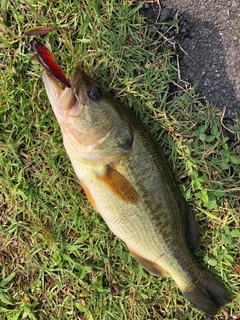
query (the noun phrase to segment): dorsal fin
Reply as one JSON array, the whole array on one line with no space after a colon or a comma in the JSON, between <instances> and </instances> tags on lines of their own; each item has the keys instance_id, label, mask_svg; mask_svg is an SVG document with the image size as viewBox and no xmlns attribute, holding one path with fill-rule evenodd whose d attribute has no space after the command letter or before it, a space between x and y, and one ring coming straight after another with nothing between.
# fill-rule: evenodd
<instances>
[{"instance_id":1,"label":"dorsal fin","mask_svg":"<svg viewBox=\"0 0 240 320\"><path fill-rule=\"evenodd\" d=\"M108 165L106 168L105 172L103 175L99 175L98 178L101 181L105 183L105 184L117 197L125 202L135 204L139 201L139 197L138 194L130 182L120 173L119 172Z\"/></svg>"},{"instance_id":2,"label":"dorsal fin","mask_svg":"<svg viewBox=\"0 0 240 320\"><path fill-rule=\"evenodd\" d=\"M187 229L187 242L190 249L193 253L197 251L200 245L200 231L198 223L195 218L195 215L190 206L186 201L186 211Z\"/></svg>"}]
</instances>

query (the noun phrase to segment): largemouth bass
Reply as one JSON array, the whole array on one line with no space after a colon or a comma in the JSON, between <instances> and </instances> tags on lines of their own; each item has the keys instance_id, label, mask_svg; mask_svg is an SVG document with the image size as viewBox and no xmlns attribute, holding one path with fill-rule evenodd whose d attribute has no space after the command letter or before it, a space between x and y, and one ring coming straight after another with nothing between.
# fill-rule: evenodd
<instances>
[{"instance_id":1,"label":"largemouth bass","mask_svg":"<svg viewBox=\"0 0 240 320\"><path fill-rule=\"evenodd\" d=\"M196 262L192 253L199 247L199 229L193 213L181 194L165 157L158 143L153 138L146 127L141 123L133 113L103 91L98 84L77 67L71 80L71 84L75 91L68 88L62 90L55 79L43 72L43 78L47 94L58 122L61 128L65 148L75 171L88 198L94 207L101 215L113 233L125 242L131 253L144 268L154 275L162 277L172 277L181 291L197 308L210 315L216 314L220 308L231 301L229 294L215 278L207 271L201 269Z\"/></svg>"}]
</instances>

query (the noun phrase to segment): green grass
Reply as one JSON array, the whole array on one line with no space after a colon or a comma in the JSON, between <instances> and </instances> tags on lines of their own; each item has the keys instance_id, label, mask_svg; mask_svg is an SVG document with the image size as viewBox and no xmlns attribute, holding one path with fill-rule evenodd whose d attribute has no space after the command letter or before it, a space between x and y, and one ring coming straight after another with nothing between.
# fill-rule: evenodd
<instances>
[{"instance_id":1,"label":"green grass","mask_svg":"<svg viewBox=\"0 0 240 320\"><path fill-rule=\"evenodd\" d=\"M164 148L176 174L181 190L196 212L201 227L202 245L197 255L199 263L221 279L233 297L233 302L215 319L237 319L239 315L239 228L240 206L240 161L239 142L231 148L223 136L221 122L221 113L212 106L201 104L192 88L174 96L170 91L170 86L177 81L178 72L172 54L166 50L160 37L154 40L148 37L146 26L137 9L132 6L130 1L71 0L67 6L64 1L1 1L0 56L1 67L0 90L0 248L0 314L3 319L95 319L205 319L204 315L191 305L180 293L172 280L154 278L144 271L130 255L122 242L113 236L99 215L94 211L83 193L64 150L60 130L48 102L41 77L42 68L27 49L30 39L23 31L40 26L71 26L73 31L61 27L43 38L69 78L76 64L82 64L87 72L103 83L106 89L113 92L141 118ZM239 122L234 126L235 135L239 140Z\"/></svg>"}]
</instances>

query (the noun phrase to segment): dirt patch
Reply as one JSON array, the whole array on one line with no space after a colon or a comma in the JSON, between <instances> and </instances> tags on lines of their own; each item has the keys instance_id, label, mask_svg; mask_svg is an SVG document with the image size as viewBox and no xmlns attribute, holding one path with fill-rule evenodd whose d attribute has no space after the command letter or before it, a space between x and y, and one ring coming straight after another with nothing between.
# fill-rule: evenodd
<instances>
[{"instance_id":1,"label":"dirt patch","mask_svg":"<svg viewBox=\"0 0 240 320\"><path fill-rule=\"evenodd\" d=\"M192 85L197 84L198 92L203 99L222 109L226 107L225 119L231 119L236 120L240 114L240 40L239 36L240 24L240 7L237 0L228 1L224 0L164 0L162 1L156 1L146 2L142 8L142 12L148 21L155 24L168 21L178 14L179 23L177 29L171 29L169 36L173 38L177 43L180 69L182 80L188 82Z\"/></svg>"}]
</instances>

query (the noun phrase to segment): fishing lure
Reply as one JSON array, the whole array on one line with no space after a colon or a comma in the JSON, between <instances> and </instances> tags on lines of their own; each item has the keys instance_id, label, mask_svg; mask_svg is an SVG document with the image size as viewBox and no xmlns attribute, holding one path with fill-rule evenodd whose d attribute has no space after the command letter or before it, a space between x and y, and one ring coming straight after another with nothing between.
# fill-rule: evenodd
<instances>
[{"instance_id":1,"label":"fishing lure","mask_svg":"<svg viewBox=\"0 0 240 320\"><path fill-rule=\"evenodd\" d=\"M64 74L55 60L52 54L43 43L42 43L36 39L32 39L30 43L30 47L38 61L46 70L49 74L61 83L69 88L72 88L71 84Z\"/></svg>"}]
</instances>

